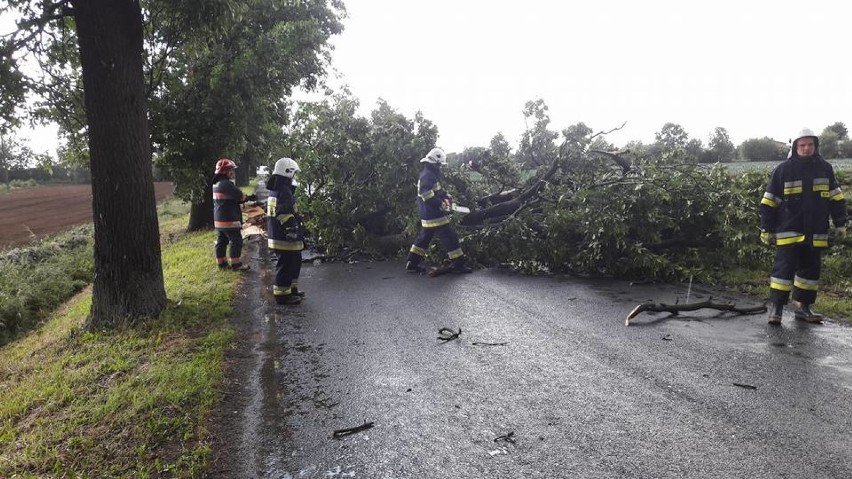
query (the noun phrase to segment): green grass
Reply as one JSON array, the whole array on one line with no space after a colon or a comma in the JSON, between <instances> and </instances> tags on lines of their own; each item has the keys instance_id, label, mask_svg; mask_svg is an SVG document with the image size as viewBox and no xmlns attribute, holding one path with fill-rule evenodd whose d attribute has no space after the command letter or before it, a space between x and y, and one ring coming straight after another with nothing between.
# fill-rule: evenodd
<instances>
[{"instance_id":1,"label":"green grass","mask_svg":"<svg viewBox=\"0 0 852 479\"><path fill-rule=\"evenodd\" d=\"M161 207L164 275L169 304L159 320L140 328L101 333L86 332L81 329L92 302L88 289L77 295L40 327L0 350L0 477L199 477L210 456L209 435L205 421L219 397L217 391L222 381L224 355L235 335L227 320L230 315L233 293L240 277L238 273L216 271L211 260L211 232L185 233L186 213L179 213L175 202Z\"/></svg>"}]
</instances>

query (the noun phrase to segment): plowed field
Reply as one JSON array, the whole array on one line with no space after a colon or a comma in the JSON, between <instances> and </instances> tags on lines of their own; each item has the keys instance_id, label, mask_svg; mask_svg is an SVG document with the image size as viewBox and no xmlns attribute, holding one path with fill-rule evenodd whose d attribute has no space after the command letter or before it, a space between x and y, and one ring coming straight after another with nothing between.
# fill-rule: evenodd
<instances>
[{"instance_id":1,"label":"plowed field","mask_svg":"<svg viewBox=\"0 0 852 479\"><path fill-rule=\"evenodd\" d=\"M0 194L0 250L19 246L38 238L66 230L77 225L93 222L91 185L77 185L47 186L17 190L7 194ZM158 202L172 195L174 188L171 182L156 182L155 187L155 194Z\"/></svg>"}]
</instances>

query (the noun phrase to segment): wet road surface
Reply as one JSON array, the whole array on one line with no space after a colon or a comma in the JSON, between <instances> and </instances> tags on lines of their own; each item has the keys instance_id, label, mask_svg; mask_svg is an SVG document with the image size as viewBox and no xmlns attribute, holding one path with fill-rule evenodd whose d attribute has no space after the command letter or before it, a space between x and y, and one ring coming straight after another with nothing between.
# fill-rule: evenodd
<instances>
[{"instance_id":1,"label":"wet road surface","mask_svg":"<svg viewBox=\"0 0 852 479\"><path fill-rule=\"evenodd\" d=\"M211 475L215 477L302 478L456 478L769 477L852 478L852 329L829 321L822 325L800 324L787 314L781 327L767 326L764 314L741 317L706 309L677 316L643 313L624 326L625 316L641 302L685 302L688 287L517 275L504 270L480 270L470 275L433 277L404 274L402 262L304 265L300 286L308 295L301 305L285 307L272 305L268 255L253 245L255 260L239 303L240 348L233 359L240 374L225 399L231 417ZM333 431L369 423L373 428L336 439ZM438 339L440 328L461 329L459 338L445 342ZM692 287L690 302L709 299L711 293ZM754 300L714 296L714 300L754 306Z\"/></svg>"}]
</instances>

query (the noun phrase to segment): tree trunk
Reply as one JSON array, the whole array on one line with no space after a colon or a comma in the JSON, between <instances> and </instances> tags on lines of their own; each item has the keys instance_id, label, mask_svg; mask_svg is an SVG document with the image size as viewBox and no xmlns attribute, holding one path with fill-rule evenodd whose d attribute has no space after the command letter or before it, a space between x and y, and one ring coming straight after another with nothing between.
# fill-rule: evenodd
<instances>
[{"instance_id":1,"label":"tree trunk","mask_svg":"<svg viewBox=\"0 0 852 479\"><path fill-rule=\"evenodd\" d=\"M95 272L91 313L87 323L88 329L110 329L145 318L157 317L166 304L151 160L151 145L143 80L142 19L139 1L130 0L72 0L80 51L91 164L94 222L94 262Z\"/></svg>"},{"instance_id":2,"label":"tree trunk","mask_svg":"<svg viewBox=\"0 0 852 479\"><path fill-rule=\"evenodd\" d=\"M196 231L205 229L209 229L213 227L213 207L214 209L212 194L212 176L209 176L206 182L204 192L200 198L194 198L190 205L190 210L189 223L187 227L187 231Z\"/></svg>"},{"instance_id":3,"label":"tree trunk","mask_svg":"<svg viewBox=\"0 0 852 479\"><path fill-rule=\"evenodd\" d=\"M189 225L188 223L187 231L196 231L204 229L208 229L213 227L213 212L212 189L210 198L205 197L201 203L191 203L190 210Z\"/></svg>"}]
</instances>

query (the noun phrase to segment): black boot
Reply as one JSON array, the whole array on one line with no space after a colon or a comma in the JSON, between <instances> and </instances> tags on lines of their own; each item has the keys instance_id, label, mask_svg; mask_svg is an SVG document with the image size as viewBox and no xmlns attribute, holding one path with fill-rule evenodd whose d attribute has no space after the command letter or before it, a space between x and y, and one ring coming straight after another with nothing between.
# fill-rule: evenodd
<instances>
[{"instance_id":1,"label":"black boot","mask_svg":"<svg viewBox=\"0 0 852 479\"><path fill-rule=\"evenodd\" d=\"M809 304L796 301L793 302L795 319L805 321L811 323L820 323L823 319L823 315L818 314L811 311Z\"/></svg>"},{"instance_id":2,"label":"black boot","mask_svg":"<svg viewBox=\"0 0 852 479\"><path fill-rule=\"evenodd\" d=\"M780 325L782 320L783 310L783 303L770 303L770 309L768 319L768 323L772 325Z\"/></svg>"},{"instance_id":3,"label":"black boot","mask_svg":"<svg viewBox=\"0 0 852 479\"><path fill-rule=\"evenodd\" d=\"M461 274L472 273L472 268L466 266L463 258L459 258L461 259L454 260L452 266L452 272L456 274Z\"/></svg>"},{"instance_id":4,"label":"black boot","mask_svg":"<svg viewBox=\"0 0 852 479\"><path fill-rule=\"evenodd\" d=\"M420 274L426 271L424 267L417 262L411 261L407 261L405 269L407 272Z\"/></svg>"}]
</instances>

